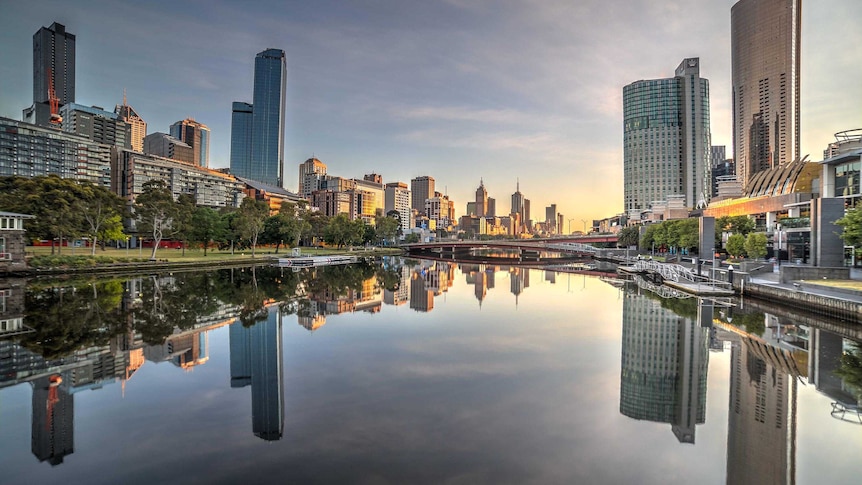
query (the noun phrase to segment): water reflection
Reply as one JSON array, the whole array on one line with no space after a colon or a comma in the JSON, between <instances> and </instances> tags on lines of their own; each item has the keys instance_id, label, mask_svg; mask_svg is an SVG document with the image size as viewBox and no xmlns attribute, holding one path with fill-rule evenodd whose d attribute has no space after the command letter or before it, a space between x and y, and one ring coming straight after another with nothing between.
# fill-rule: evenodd
<instances>
[{"instance_id":1,"label":"water reflection","mask_svg":"<svg viewBox=\"0 0 862 485\"><path fill-rule=\"evenodd\" d=\"M322 419L295 409L286 415L285 382L292 382L283 337L291 328L310 338L297 324L313 333L325 325L329 316L356 313L379 319L387 306L413 309L405 315L421 317L420 313L445 312L462 292L473 311L493 312L491 293L508 287L516 306L530 285L531 270L515 267L390 259L379 265L365 264L293 271L266 267L210 272L52 283L0 281L0 390L27 382L31 396L31 451L38 461L59 465L75 452L75 394L119 384L118 391L137 384L133 379L147 361L180 375L229 358L229 380L218 384L233 396L246 396L250 402L241 412L251 416L251 434L245 424L241 432L253 441L281 441L290 418ZM749 302L717 305L706 299L663 298L631 285L620 289L621 342L612 344L622 354L604 369L590 368L595 375L570 375L567 382L547 381L549 387L562 388L588 381L585 392L619 381L619 409L609 409L622 424L599 424L628 431L633 424L658 427L680 451L709 446L710 426L720 422L720 443L727 455L713 457L725 471L727 483L795 483L797 476L799 428L805 417L800 404L805 382L845 411L837 418L852 422L862 386L858 327L787 314L779 308ZM479 341L496 337L525 357L540 346L518 333L485 335L481 319L475 314L459 328L447 327L446 332L477 331ZM489 365L478 382L458 373L455 388L485 389L504 400L513 381L505 380ZM431 362L416 379L448 364L438 349L456 344L461 334L436 347L423 341L411 343ZM568 435L550 427L545 432L556 446L577 448L578 439L601 434L599 427L586 427ZM724 403L727 421L708 415L707 381L726 383L726 392L711 391L710 401ZM534 288L528 295L556 292L556 272L533 273ZM210 333L224 326L230 355L212 355ZM405 364L403 349L370 347L394 367ZM410 410L410 396L398 392L406 382L392 379L390 394L379 399L397 401ZM518 413L536 413L533 393L518 394ZM456 355L460 369L481 369L487 362L469 360L476 351ZM361 340L362 326L326 328L322 335L349 334ZM536 383L544 383L546 368L537 367L526 377ZM449 406L446 394L434 395L435 409ZM76 458L98 454L91 445L79 448ZM454 409L463 418L483 411ZM553 336L575 347L566 332ZM4 448L21 447L20 441L0 443ZM614 401L617 396L600 395L597 402ZM303 391L291 383L287 396ZM346 347L325 348L331 352L346 351ZM416 434L433 431L417 425ZM814 410L828 417L829 407ZM572 361L582 358L574 351ZM295 428L286 430L294 438Z\"/></svg>"}]
</instances>

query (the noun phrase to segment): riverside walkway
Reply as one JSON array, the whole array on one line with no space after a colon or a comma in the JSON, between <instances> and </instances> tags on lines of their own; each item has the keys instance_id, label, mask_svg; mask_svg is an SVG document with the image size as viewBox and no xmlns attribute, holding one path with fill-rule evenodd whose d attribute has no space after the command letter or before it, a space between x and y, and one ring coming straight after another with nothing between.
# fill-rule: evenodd
<instances>
[{"instance_id":1,"label":"riverside walkway","mask_svg":"<svg viewBox=\"0 0 862 485\"><path fill-rule=\"evenodd\" d=\"M823 315L862 322L862 291L853 289L839 288L818 284L816 280L802 280L789 283L780 283L779 274L770 272L750 275L746 283L738 286L742 295L780 302L792 307L814 312ZM856 269L850 269L850 279L856 281L862 281L862 270Z\"/></svg>"}]
</instances>

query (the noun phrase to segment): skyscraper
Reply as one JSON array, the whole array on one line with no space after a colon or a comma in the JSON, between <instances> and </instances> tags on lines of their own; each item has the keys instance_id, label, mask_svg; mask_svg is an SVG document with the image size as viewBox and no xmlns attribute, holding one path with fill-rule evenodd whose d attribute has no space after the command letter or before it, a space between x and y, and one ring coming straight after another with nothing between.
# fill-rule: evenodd
<instances>
[{"instance_id":1,"label":"skyscraper","mask_svg":"<svg viewBox=\"0 0 862 485\"><path fill-rule=\"evenodd\" d=\"M486 217L488 214L488 195L487 191L484 186L483 180L480 178L480 186L476 190L475 198L476 216L481 217Z\"/></svg>"},{"instance_id":2,"label":"skyscraper","mask_svg":"<svg viewBox=\"0 0 862 485\"><path fill-rule=\"evenodd\" d=\"M75 35L66 32L64 25L55 22L49 27L42 27L33 35L33 105L23 111L23 120L30 123L46 126L50 124L49 86L53 85L53 90L59 102L59 106L75 102Z\"/></svg>"},{"instance_id":3,"label":"skyscraper","mask_svg":"<svg viewBox=\"0 0 862 485\"><path fill-rule=\"evenodd\" d=\"M311 197L311 193L320 188L319 182L327 174L327 166L322 162L315 158L309 158L299 166L299 189L298 194L302 197L308 199Z\"/></svg>"},{"instance_id":4,"label":"skyscraper","mask_svg":"<svg viewBox=\"0 0 862 485\"><path fill-rule=\"evenodd\" d=\"M800 102L801 0L741 0L731 8L731 22L733 133L734 155L737 177L743 186L747 185L753 174L766 169L786 165L800 158Z\"/></svg>"},{"instance_id":5,"label":"skyscraper","mask_svg":"<svg viewBox=\"0 0 862 485\"><path fill-rule=\"evenodd\" d=\"M192 147L193 153L193 163L202 167L209 167L209 150L210 130L206 125L198 122L191 118L187 118L176 122L170 126L170 135Z\"/></svg>"},{"instance_id":6,"label":"skyscraper","mask_svg":"<svg viewBox=\"0 0 862 485\"><path fill-rule=\"evenodd\" d=\"M684 196L685 207L692 208L709 201L711 192L710 159L711 140L709 114L709 81L701 78L699 72L699 58L687 58L677 67L674 78L636 81L623 88L624 119L624 207L627 212L639 212L650 208L653 201L667 201L669 196Z\"/></svg>"},{"instance_id":7,"label":"skyscraper","mask_svg":"<svg viewBox=\"0 0 862 485\"><path fill-rule=\"evenodd\" d=\"M127 104L126 96L124 90L123 100L123 104L115 106L114 113L118 115L119 119L131 125L131 135L130 144L132 149L138 152L143 152L143 140L147 134L147 124L132 107Z\"/></svg>"},{"instance_id":8,"label":"skyscraper","mask_svg":"<svg viewBox=\"0 0 862 485\"><path fill-rule=\"evenodd\" d=\"M411 208L421 214L424 214L425 208L425 200L434 196L435 190L435 178L428 176L420 176L411 180L411 191L412 203Z\"/></svg>"},{"instance_id":9,"label":"skyscraper","mask_svg":"<svg viewBox=\"0 0 862 485\"><path fill-rule=\"evenodd\" d=\"M255 59L253 104L233 102L230 169L232 174L238 176L280 187L284 187L284 134L286 87L286 59L284 51L279 49L268 49L257 54Z\"/></svg>"}]
</instances>

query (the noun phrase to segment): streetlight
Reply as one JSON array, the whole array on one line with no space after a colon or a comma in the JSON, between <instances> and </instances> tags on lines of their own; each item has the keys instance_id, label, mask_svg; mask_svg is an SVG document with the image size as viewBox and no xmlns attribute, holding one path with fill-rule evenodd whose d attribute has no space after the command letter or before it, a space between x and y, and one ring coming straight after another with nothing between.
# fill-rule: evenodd
<instances>
[{"instance_id":1,"label":"streetlight","mask_svg":"<svg viewBox=\"0 0 862 485\"><path fill-rule=\"evenodd\" d=\"M587 234L586 229L587 220L582 219L583 227L584 228L583 231L585 235Z\"/></svg>"},{"instance_id":2,"label":"streetlight","mask_svg":"<svg viewBox=\"0 0 862 485\"><path fill-rule=\"evenodd\" d=\"M569 231L570 236L572 233L571 227L571 223L573 220L577 220L574 218L570 218L568 219Z\"/></svg>"}]
</instances>

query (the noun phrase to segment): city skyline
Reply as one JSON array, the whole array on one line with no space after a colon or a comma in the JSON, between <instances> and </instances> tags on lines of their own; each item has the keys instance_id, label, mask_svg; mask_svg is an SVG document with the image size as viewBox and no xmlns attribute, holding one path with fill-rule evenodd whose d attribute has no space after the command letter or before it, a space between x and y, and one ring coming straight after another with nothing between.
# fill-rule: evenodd
<instances>
[{"instance_id":1,"label":"city skyline","mask_svg":"<svg viewBox=\"0 0 862 485\"><path fill-rule=\"evenodd\" d=\"M289 3L261 19L259 10L214 3L202 11L189 6L172 6L166 19L158 5L41 3L37 5L9 4L0 23L4 48L0 51L0 115L17 119L32 99L32 33L57 21L76 36L76 102L86 105L118 105L125 87L130 102L154 131L167 132L171 123L190 116L212 129L211 167L226 167L229 160L231 101L251 101L254 54L269 47L284 49L289 63L284 186L294 188L297 164L314 155L329 166L330 173L357 178L370 171L382 174L385 184L431 174L455 203L459 215L475 189L475 180L483 178L491 196L499 199L511 193L517 178L538 207L553 203L576 219L596 219L622 212L621 87L636 80L666 77L666 66L686 57L700 57L705 69L700 74L711 81L712 144L731 146L730 61L730 10L735 2L703 2L683 8L670 3L644 2L623 9L605 4L547 4L542 7L456 2L408 7L397 4L360 8L350 5L320 3L313 6ZM802 4L802 153L816 161L834 132L859 126L859 106L842 100L859 98L860 86L854 81L862 70L852 49L837 52L828 48L832 30L844 31L850 46L861 35L852 28L852 3L838 0ZM178 34L208 39L193 57L162 55ZM124 18L149 24L148 29L134 29ZM629 32L628 40L620 40L619 31Z\"/></svg>"}]
</instances>

